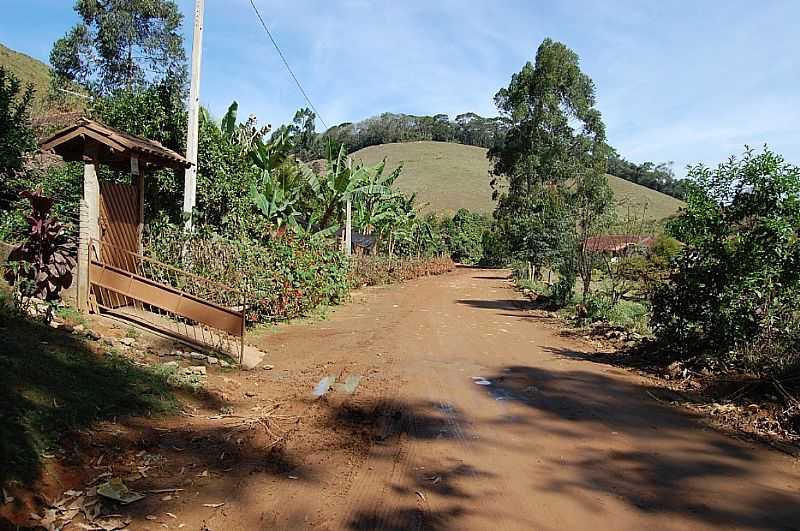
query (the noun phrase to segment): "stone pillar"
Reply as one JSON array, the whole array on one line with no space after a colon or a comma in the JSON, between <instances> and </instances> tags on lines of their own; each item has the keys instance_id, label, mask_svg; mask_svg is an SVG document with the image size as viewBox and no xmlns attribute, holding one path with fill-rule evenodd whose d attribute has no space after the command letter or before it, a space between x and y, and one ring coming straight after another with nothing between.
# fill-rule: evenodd
<instances>
[{"instance_id":1,"label":"stone pillar","mask_svg":"<svg viewBox=\"0 0 800 531\"><path fill-rule=\"evenodd\" d=\"M83 197L80 202L79 223L78 259L77 268L77 297L78 309L85 312L89 309L88 301L90 288L89 283L89 265L90 253L89 244L91 239L100 241L99 211L100 191L95 165L87 162L84 167L83 192ZM93 253L99 253L99 248L94 248Z\"/></svg>"}]
</instances>

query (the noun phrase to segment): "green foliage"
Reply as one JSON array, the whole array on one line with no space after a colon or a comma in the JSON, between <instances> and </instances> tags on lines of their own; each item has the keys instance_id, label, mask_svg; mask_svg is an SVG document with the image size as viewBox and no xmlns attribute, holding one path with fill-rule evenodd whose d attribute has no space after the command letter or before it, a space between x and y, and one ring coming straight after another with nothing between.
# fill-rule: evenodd
<instances>
[{"instance_id":1,"label":"green foliage","mask_svg":"<svg viewBox=\"0 0 800 531\"><path fill-rule=\"evenodd\" d=\"M7 209L0 209L0 240L8 242L18 242L24 239L27 227L26 218L30 204L19 195L22 191L40 189L44 195L55 198L52 211L55 218L62 222L69 232L73 233L77 232L77 217L79 202L82 195L82 183L83 167L82 163L68 163L51 166L44 170L30 167L9 177L5 182L10 194L15 194L20 198L3 205Z\"/></svg>"},{"instance_id":2,"label":"green foliage","mask_svg":"<svg viewBox=\"0 0 800 531\"><path fill-rule=\"evenodd\" d=\"M186 78L186 62L181 31L182 14L173 0L76 0L75 10L81 18L80 22L54 44L50 57L57 83L76 82L103 96L119 89L130 89L143 86L172 77L182 88Z\"/></svg>"},{"instance_id":3,"label":"green foliage","mask_svg":"<svg viewBox=\"0 0 800 531\"><path fill-rule=\"evenodd\" d=\"M451 258L457 262L468 265L476 264L481 261L484 255L483 243L484 233L487 229L489 224L488 220L482 215L470 212L465 209L460 209L453 217L444 224L444 235Z\"/></svg>"},{"instance_id":4,"label":"green foliage","mask_svg":"<svg viewBox=\"0 0 800 531\"><path fill-rule=\"evenodd\" d=\"M583 315L576 320L583 325L601 322L609 325L616 326L644 335L650 333L648 322L650 315L649 305L645 302L624 300L615 301L604 295L598 295L594 294L586 297L582 305Z\"/></svg>"},{"instance_id":5,"label":"green foliage","mask_svg":"<svg viewBox=\"0 0 800 531\"><path fill-rule=\"evenodd\" d=\"M653 296L653 327L659 338L678 352L687 355L695 353L721 358L731 353L761 351L766 355L757 362L766 365L779 365L794 359L800 326L798 320L800 285L800 168L788 164L778 155L765 148L760 154L747 150L741 159L733 158L713 169L700 165L690 168L686 211L669 226L670 232L687 245L675 262L675 267L668 280Z\"/></svg>"},{"instance_id":6,"label":"green foliage","mask_svg":"<svg viewBox=\"0 0 800 531\"><path fill-rule=\"evenodd\" d=\"M486 118L470 112L459 115L452 121L446 114L438 114L434 116L419 116L403 114L385 113L354 123L344 123L332 127L318 137L316 144L317 156L321 156L327 143L332 143L337 149L342 145L348 154L370 146L392 143L428 141L452 142L489 148L502 144L508 125L508 120L504 117L496 117ZM295 117L295 124L305 131L312 130L307 121L314 115L307 109L302 109Z\"/></svg>"},{"instance_id":7,"label":"green foliage","mask_svg":"<svg viewBox=\"0 0 800 531\"><path fill-rule=\"evenodd\" d=\"M174 79L168 78L159 83L134 89L118 89L101 98L94 99L89 111L91 117L107 125L118 128L131 134L157 141L166 147L181 153L185 153L185 142L187 118L179 87ZM151 219L161 214L168 215L174 220L179 220L183 193L183 173L170 170L160 170L148 174L145 180L145 219ZM198 186L198 196L203 195L204 186ZM200 142L202 146L203 136L201 132Z\"/></svg>"},{"instance_id":8,"label":"green foliage","mask_svg":"<svg viewBox=\"0 0 800 531\"><path fill-rule=\"evenodd\" d=\"M527 63L495 97L496 105L511 124L503 144L490 150L493 177L492 184L499 202L495 214L499 229L514 257L531 262L537 266L550 266L559 269L559 285L554 291L557 299L565 301L571 297L576 273L582 275L585 297L591 284L593 259L586 244L588 238L601 230L613 212L613 196L605 179L605 166L609 149L605 141L605 128L595 104L594 85L590 78L580 70L577 55L561 43L545 39L538 49L535 64Z\"/></svg>"},{"instance_id":9,"label":"green foliage","mask_svg":"<svg viewBox=\"0 0 800 531\"><path fill-rule=\"evenodd\" d=\"M671 162L656 164L652 162L645 162L641 164L636 164L628 161L615 152L609 157L608 168L609 173L629 181L680 199L684 199L686 182L681 179L675 179Z\"/></svg>"},{"instance_id":10,"label":"green foliage","mask_svg":"<svg viewBox=\"0 0 800 531\"><path fill-rule=\"evenodd\" d=\"M25 154L32 152L37 146L35 136L30 126L30 109L32 104L33 92L32 86L23 87L18 78L11 72L0 66L0 177L4 183L0 185L0 196L5 195L8 191L6 187L6 176L22 169L23 158Z\"/></svg>"},{"instance_id":11,"label":"green foliage","mask_svg":"<svg viewBox=\"0 0 800 531\"><path fill-rule=\"evenodd\" d=\"M226 238L201 228L187 237L181 226L166 225L149 232L146 247L151 255L157 259L210 279L224 283L242 291L248 304L247 315L248 322L254 323L295 318L304 315L321 304L335 304L345 297L349 288L347 260L331 241L286 233L282 236L255 241L243 238L237 239Z\"/></svg>"}]
</instances>

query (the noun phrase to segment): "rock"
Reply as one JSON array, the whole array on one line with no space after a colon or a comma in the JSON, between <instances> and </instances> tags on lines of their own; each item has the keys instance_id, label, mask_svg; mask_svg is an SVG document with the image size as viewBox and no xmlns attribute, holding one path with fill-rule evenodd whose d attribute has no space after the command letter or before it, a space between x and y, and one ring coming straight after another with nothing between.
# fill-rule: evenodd
<instances>
[{"instance_id":1,"label":"rock","mask_svg":"<svg viewBox=\"0 0 800 531\"><path fill-rule=\"evenodd\" d=\"M218 358L210 356L209 355L206 359L207 363L210 364L214 365L218 364L219 360Z\"/></svg>"},{"instance_id":2,"label":"rock","mask_svg":"<svg viewBox=\"0 0 800 531\"><path fill-rule=\"evenodd\" d=\"M256 396L256 393L255 393L251 391L248 391L244 393L246 397L247 397L251 398Z\"/></svg>"},{"instance_id":3,"label":"rock","mask_svg":"<svg viewBox=\"0 0 800 531\"><path fill-rule=\"evenodd\" d=\"M672 379L676 379L681 377L683 369L681 364L679 361L675 361L669 365L666 370L666 376Z\"/></svg>"},{"instance_id":4,"label":"rock","mask_svg":"<svg viewBox=\"0 0 800 531\"><path fill-rule=\"evenodd\" d=\"M172 350L169 355L177 357L183 357L183 352L179 350Z\"/></svg>"},{"instance_id":5,"label":"rock","mask_svg":"<svg viewBox=\"0 0 800 531\"><path fill-rule=\"evenodd\" d=\"M96 341L100 340L102 337L99 333L93 330L90 329L86 331L85 335L89 338Z\"/></svg>"},{"instance_id":6,"label":"rock","mask_svg":"<svg viewBox=\"0 0 800 531\"><path fill-rule=\"evenodd\" d=\"M196 352L191 352L190 355L191 359L198 360L206 360L207 356L203 354Z\"/></svg>"},{"instance_id":7,"label":"rock","mask_svg":"<svg viewBox=\"0 0 800 531\"><path fill-rule=\"evenodd\" d=\"M191 374L200 375L204 376L208 373L205 366L191 366L186 370Z\"/></svg>"},{"instance_id":8,"label":"rock","mask_svg":"<svg viewBox=\"0 0 800 531\"><path fill-rule=\"evenodd\" d=\"M164 364L165 367L176 368L176 369L180 366L179 362L175 361L169 361Z\"/></svg>"},{"instance_id":9,"label":"rock","mask_svg":"<svg viewBox=\"0 0 800 531\"><path fill-rule=\"evenodd\" d=\"M106 337L102 339L103 344L110 346L113 346L114 342L113 338Z\"/></svg>"},{"instance_id":10,"label":"rock","mask_svg":"<svg viewBox=\"0 0 800 531\"><path fill-rule=\"evenodd\" d=\"M264 370L268 370L266 371L272 370L274 369L274 365L268 364L266 364L262 366L263 371Z\"/></svg>"},{"instance_id":11,"label":"rock","mask_svg":"<svg viewBox=\"0 0 800 531\"><path fill-rule=\"evenodd\" d=\"M65 323L59 328L62 330L68 333L73 333L74 327L71 325Z\"/></svg>"},{"instance_id":12,"label":"rock","mask_svg":"<svg viewBox=\"0 0 800 531\"><path fill-rule=\"evenodd\" d=\"M62 323L54 320L53 320L48 323L48 326L54 329L58 329L62 327Z\"/></svg>"},{"instance_id":13,"label":"rock","mask_svg":"<svg viewBox=\"0 0 800 531\"><path fill-rule=\"evenodd\" d=\"M231 364L226 361L221 359L219 362L220 367L224 368L228 368L231 367Z\"/></svg>"},{"instance_id":14,"label":"rock","mask_svg":"<svg viewBox=\"0 0 800 531\"><path fill-rule=\"evenodd\" d=\"M118 342L129 347L134 345L136 341L134 340L136 339L128 337L124 337L119 339L118 338Z\"/></svg>"},{"instance_id":15,"label":"rock","mask_svg":"<svg viewBox=\"0 0 800 531\"><path fill-rule=\"evenodd\" d=\"M85 329L85 328L82 324L78 324L73 327L73 331L76 333L82 333Z\"/></svg>"}]
</instances>

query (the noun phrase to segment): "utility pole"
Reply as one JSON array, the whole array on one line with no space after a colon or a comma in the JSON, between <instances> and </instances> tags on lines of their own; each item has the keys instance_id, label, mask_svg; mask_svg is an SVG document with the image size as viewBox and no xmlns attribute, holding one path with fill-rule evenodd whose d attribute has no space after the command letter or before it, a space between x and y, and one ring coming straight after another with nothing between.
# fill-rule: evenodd
<instances>
[{"instance_id":1,"label":"utility pole","mask_svg":"<svg viewBox=\"0 0 800 531\"><path fill-rule=\"evenodd\" d=\"M204 0L196 0L195 5L194 30L193 39L191 69L191 78L188 119L187 144L187 160L192 163L191 167L185 170L184 181L184 196L183 211L186 218L185 227L188 231L192 226L191 215L196 202L198 138L199 120L200 86L202 47L202 37L204 13Z\"/></svg>"},{"instance_id":2,"label":"utility pole","mask_svg":"<svg viewBox=\"0 0 800 531\"><path fill-rule=\"evenodd\" d=\"M345 252L346 256L350 256L352 252L352 214L351 216L352 205L351 196L348 194L346 202L346 217L345 240L345 245L346 247ZM352 160L349 156L347 160L348 175L351 180L352 178Z\"/></svg>"}]
</instances>

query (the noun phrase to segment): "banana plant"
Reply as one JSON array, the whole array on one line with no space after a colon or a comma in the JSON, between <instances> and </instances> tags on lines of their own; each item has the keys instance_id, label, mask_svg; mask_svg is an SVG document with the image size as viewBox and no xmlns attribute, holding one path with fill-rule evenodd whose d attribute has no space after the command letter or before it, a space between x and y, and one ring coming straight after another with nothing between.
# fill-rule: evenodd
<instances>
[{"instance_id":1,"label":"banana plant","mask_svg":"<svg viewBox=\"0 0 800 531\"><path fill-rule=\"evenodd\" d=\"M252 185L250 192L251 199L262 215L278 227L287 226L296 231L300 230L298 219L300 215L295 206L300 198L300 191L295 187L287 186L279 179L274 178L268 170L264 170L260 176L258 186Z\"/></svg>"}]
</instances>

